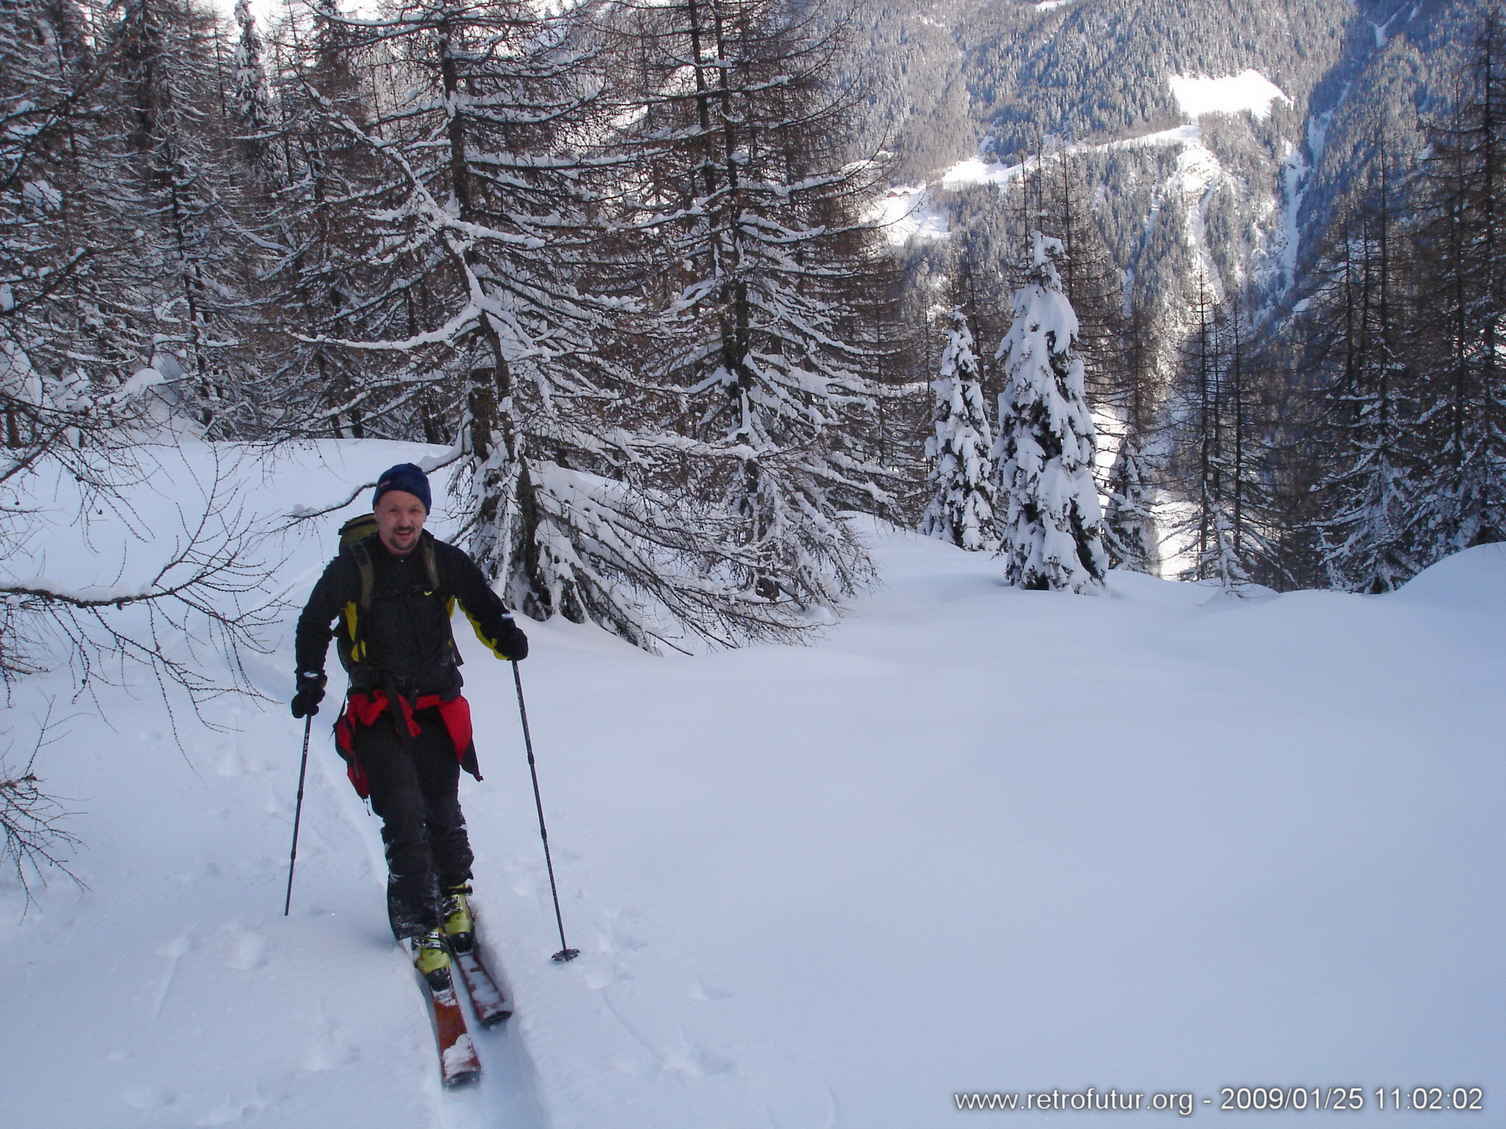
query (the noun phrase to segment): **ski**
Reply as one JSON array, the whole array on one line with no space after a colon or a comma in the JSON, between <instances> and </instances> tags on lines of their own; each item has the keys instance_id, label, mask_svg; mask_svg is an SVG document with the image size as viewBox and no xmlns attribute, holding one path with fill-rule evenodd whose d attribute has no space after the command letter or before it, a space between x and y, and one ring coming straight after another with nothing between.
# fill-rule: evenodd
<instances>
[{"instance_id":1,"label":"ski","mask_svg":"<svg viewBox=\"0 0 1506 1129\"><path fill-rule=\"evenodd\" d=\"M489 1028L502 1022L512 1014L512 1010L499 986L482 959L478 942L473 942L469 950L453 953L454 963L459 969L478 1021L485 1027Z\"/></svg>"},{"instance_id":2,"label":"ski","mask_svg":"<svg viewBox=\"0 0 1506 1129\"><path fill-rule=\"evenodd\" d=\"M447 1087L460 1086L477 1080L481 1072L481 1063L466 1024L462 1008L453 982L442 988L435 988L425 981L424 986L431 1000L436 1038L438 1045L442 1082Z\"/></svg>"}]
</instances>

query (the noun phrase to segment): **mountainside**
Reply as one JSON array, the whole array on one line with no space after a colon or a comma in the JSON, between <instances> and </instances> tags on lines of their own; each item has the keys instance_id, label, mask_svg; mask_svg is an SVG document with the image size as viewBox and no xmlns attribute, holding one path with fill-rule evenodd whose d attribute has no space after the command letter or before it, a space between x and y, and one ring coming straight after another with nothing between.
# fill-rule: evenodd
<instances>
[{"instance_id":1,"label":"mountainside","mask_svg":"<svg viewBox=\"0 0 1506 1129\"><path fill-rule=\"evenodd\" d=\"M853 73L869 82L869 125L857 145L890 150L896 183L929 185L927 206L947 215L950 229L990 243L1011 220L998 215L998 191L968 190L973 177L944 174L974 157L996 171L1023 168L1042 154L1066 152L1085 190L1110 257L1129 283L1126 301L1150 306L1176 324L1191 279L1206 276L1217 294L1248 289L1258 307L1275 307L1294 284L1328 217L1330 202L1370 161L1377 123L1406 134L1446 91L1479 17L1495 0L1455 0L1426 4L1387 0L1069 0L1039 4L1004 0L884 0L855 6L848 25ZM1020 253L1017 234L982 260L1006 272Z\"/></svg>"}]
</instances>

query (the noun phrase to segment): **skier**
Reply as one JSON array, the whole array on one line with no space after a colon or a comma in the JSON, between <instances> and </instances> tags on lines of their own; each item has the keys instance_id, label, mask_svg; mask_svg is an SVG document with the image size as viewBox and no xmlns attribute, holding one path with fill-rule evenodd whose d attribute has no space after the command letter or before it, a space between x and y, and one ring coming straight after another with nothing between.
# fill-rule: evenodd
<instances>
[{"instance_id":1,"label":"skier","mask_svg":"<svg viewBox=\"0 0 1506 1129\"><path fill-rule=\"evenodd\" d=\"M479 638L504 662L526 658L528 641L474 562L461 549L436 539L422 528L431 506L430 484L421 468L407 462L390 468L379 478L372 501L376 530L346 547L326 567L297 623L295 719L315 715L324 695L326 651L338 618L338 651L349 676L349 690L334 732L352 782L380 818L388 865L388 915L395 938L410 945L415 966L435 988L449 983L450 947L463 952L474 943L474 926L468 901L473 857L458 797L460 767L480 779L450 617L455 602L463 606Z\"/></svg>"}]
</instances>

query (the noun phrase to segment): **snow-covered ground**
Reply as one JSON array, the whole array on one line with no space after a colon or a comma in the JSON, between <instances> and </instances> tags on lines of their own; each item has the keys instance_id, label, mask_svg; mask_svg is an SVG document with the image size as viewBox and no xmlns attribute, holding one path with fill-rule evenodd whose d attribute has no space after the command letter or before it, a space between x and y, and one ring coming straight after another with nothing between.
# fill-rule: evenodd
<instances>
[{"instance_id":1,"label":"snow-covered ground","mask_svg":"<svg viewBox=\"0 0 1506 1129\"><path fill-rule=\"evenodd\" d=\"M881 227L890 243L901 247L912 238L933 240L945 237L948 233L948 222L946 216L937 210L923 186L902 186L890 188L879 201L872 220Z\"/></svg>"},{"instance_id":2,"label":"snow-covered ground","mask_svg":"<svg viewBox=\"0 0 1506 1129\"><path fill-rule=\"evenodd\" d=\"M420 992L385 927L378 827L348 787L327 737L328 708L317 717L291 916L282 915L302 727L289 717L291 609L274 655L250 660L250 675L271 701L226 704L222 734L180 716L181 750L150 688L103 697L110 723L79 715L36 767L79 814L69 824L88 844L73 862L88 891L54 881L23 920L19 891L0 886L0 1123L15 1129L156 1129L224 1125L290 1129L763 1129L926 1127L961 1121L1097 1127L1172 1124L1177 1112L959 1113L956 1093L1107 1094L1194 1095L1194 1117L1261 1126L1499 1124L1506 1095L1506 855L1500 825L1506 782L1500 727L1506 629L1506 546L1464 552L1384 598L1310 592L1233 601L1202 587L1116 573L1105 598L1006 590L995 561L869 524L884 582L818 645L653 658L586 626L537 625L523 674L568 941L583 951L570 965L550 962L558 944L510 673L461 633L487 780L464 785L485 931L519 1009L503 1030L478 1034L487 1074L473 1090L442 1092ZM252 508L266 515L331 502L391 463L429 452L386 444L326 444L242 474ZM1222 1086L1361 1087L1362 1112L1220 1113ZM1375 1091L1482 1086L1486 1114L1381 1115ZM300 602L333 544L334 516L291 543L275 583ZM62 673L41 688L68 697Z\"/></svg>"}]
</instances>

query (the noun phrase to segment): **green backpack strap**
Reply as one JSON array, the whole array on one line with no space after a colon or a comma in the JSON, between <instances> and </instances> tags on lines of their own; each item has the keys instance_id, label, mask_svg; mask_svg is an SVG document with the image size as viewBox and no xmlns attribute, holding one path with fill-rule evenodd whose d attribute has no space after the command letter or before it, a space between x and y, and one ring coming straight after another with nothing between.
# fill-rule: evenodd
<instances>
[{"instance_id":1,"label":"green backpack strap","mask_svg":"<svg viewBox=\"0 0 1506 1129\"><path fill-rule=\"evenodd\" d=\"M374 588L374 568L368 547L363 541L354 541L345 548L354 559L358 568L360 580L360 586L357 604L358 612L364 613L370 609ZM358 617L357 623L358 629L361 621Z\"/></svg>"},{"instance_id":2,"label":"green backpack strap","mask_svg":"<svg viewBox=\"0 0 1506 1129\"><path fill-rule=\"evenodd\" d=\"M340 637L342 659L349 671L356 665L354 656L362 653L365 618L372 604L374 592L374 567L367 539L379 530L374 514L366 513L347 520L340 529L340 551L349 553L358 568L359 582L353 638ZM439 572L433 538L427 536L422 539L422 556L429 588L429 594L441 599Z\"/></svg>"},{"instance_id":3,"label":"green backpack strap","mask_svg":"<svg viewBox=\"0 0 1506 1129\"><path fill-rule=\"evenodd\" d=\"M353 615L349 615L346 627L338 633L337 640L341 661L347 672L354 675L359 663L357 656L363 656L366 615L371 605L374 587L374 569L368 548L362 541L355 541L343 546L342 553L348 554L357 567L359 576L358 594Z\"/></svg>"},{"instance_id":4,"label":"green backpack strap","mask_svg":"<svg viewBox=\"0 0 1506 1129\"><path fill-rule=\"evenodd\" d=\"M339 542L342 550L349 551L357 563L360 575L360 591L357 610L364 612L370 608L374 583L374 571L369 551L364 543L365 539L378 531L378 524L374 513L357 514L342 524L339 533Z\"/></svg>"}]
</instances>

